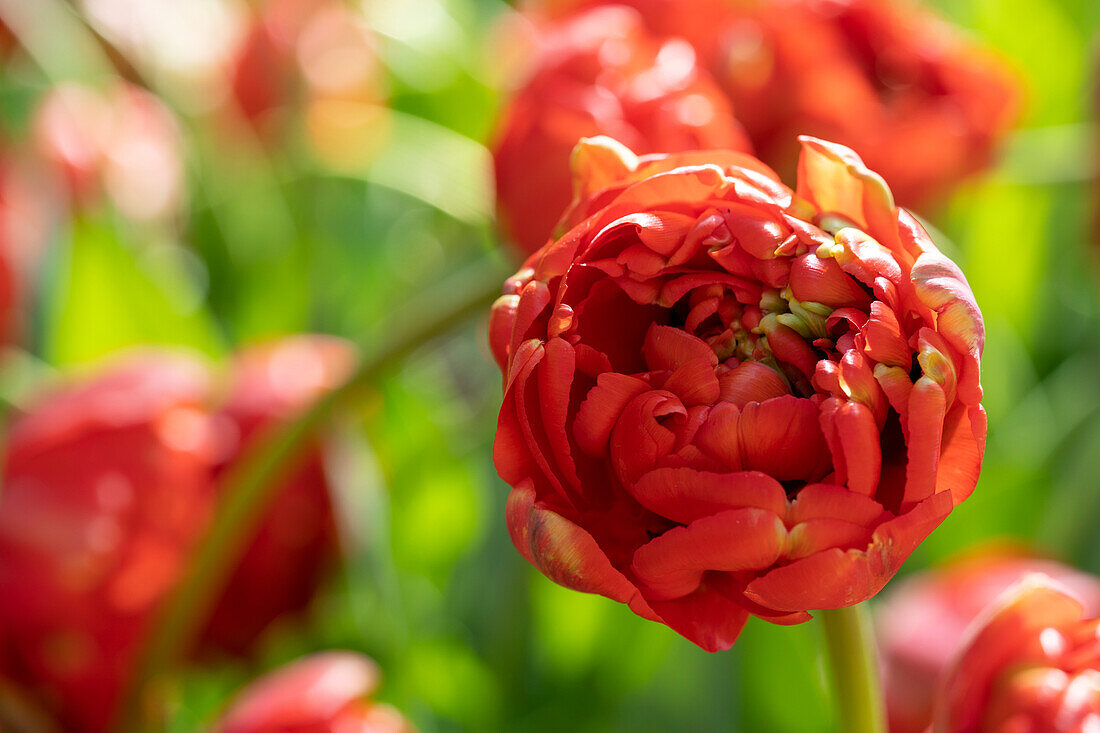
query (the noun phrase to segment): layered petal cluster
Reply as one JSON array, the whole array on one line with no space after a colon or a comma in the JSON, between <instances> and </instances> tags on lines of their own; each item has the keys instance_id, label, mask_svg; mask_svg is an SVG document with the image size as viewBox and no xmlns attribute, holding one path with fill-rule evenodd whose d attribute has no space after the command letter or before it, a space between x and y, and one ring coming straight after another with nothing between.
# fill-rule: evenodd
<instances>
[{"instance_id":1,"label":"layered petal cluster","mask_svg":"<svg viewBox=\"0 0 1100 733\"><path fill-rule=\"evenodd\" d=\"M996 147L1016 118L1020 104L1020 82L997 55L938 16L909 0L748 0L741 2L708 1L686 4L681 0L614 0L636 8L655 33L686 38L695 46L705 65L722 84L759 157L785 175L793 171L798 149L792 142L798 134L814 135L848 145L888 181L899 203L919 207L945 194L963 178L988 166ZM605 0L537 0L528 4L532 12L562 17L588 7L605 4Z\"/></svg>"},{"instance_id":2,"label":"layered petal cluster","mask_svg":"<svg viewBox=\"0 0 1100 733\"><path fill-rule=\"evenodd\" d=\"M665 623L706 650L728 648L750 614L781 624L808 620L808 610L851 606L877 593L917 545L975 487L987 433L979 377L985 327L965 278L911 215L895 206L887 185L845 147L804 137L797 192L785 187L769 169L744 153L714 152L637 157L610 139L585 140L575 153L578 197L565 219L576 224L562 238L532 255L491 311L490 341L506 382L493 456L500 476L513 487L506 512L512 539L522 554L556 583L628 603L637 614Z\"/></svg>"},{"instance_id":3,"label":"layered petal cluster","mask_svg":"<svg viewBox=\"0 0 1100 733\"><path fill-rule=\"evenodd\" d=\"M697 65L693 47L681 40L660 41L646 31L639 13L626 7L604 7L586 11L559 23L540 24L532 37L537 48L532 72L509 105L497 131L494 154L500 218L510 237L527 254L544 245L571 197L569 155L580 138L606 134L642 153L680 151L706 148L751 149L723 94L708 74Z\"/></svg>"},{"instance_id":4,"label":"layered petal cluster","mask_svg":"<svg viewBox=\"0 0 1100 733\"><path fill-rule=\"evenodd\" d=\"M935 711L934 733L1057 733L1084 732L1100 729L1100 618L1087 618L1081 601L1074 593L1042 573L1028 576L1004 592L968 629L966 641L944 677Z\"/></svg>"},{"instance_id":5,"label":"layered petal cluster","mask_svg":"<svg viewBox=\"0 0 1100 733\"><path fill-rule=\"evenodd\" d=\"M56 715L66 730L82 733L108 730L153 616L180 578L191 550L208 525L219 494L219 478L253 440L276 422L288 418L345 375L353 357L344 343L303 338L243 354L225 399L223 380L203 363L181 354L139 353L41 399L14 422L8 435L0 512L0 675L27 688ZM326 481L315 444L288 476L218 603L200 643L240 652L274 619L305 604L336 544Z\"/></svg>"},{"instance_id":6,"label":"layered petal cluster","mask_svg":"<svg viewBox=\"0 0 1100 733\"><path fill-rule=\"evenodd\" d=\"M415 733L415 727L393 707L366 699L378 687L380 675L377 665L367 657L351 652L330 651L314 654L286 665L254 681L239 693L222 719L213 729L213 733L350 733Z\"/></svg>"},{"instance_id":7,"label":"layered petal cluster","mask_svg":"<svg viewBox=\"0 0 1100 733\"><path fill-rule=\"evenodd\" d=\"M960 560L946 567L907 579L893 588L876 612L876 628L879 638L890 733L923 733L932 722L934 700L944 674L965 637L968 626L1008 588L1029 574L1042 573L1068 589L1082 602L1086 615L1092 617L1100 615L1100 579L1054 561L1003 550L994 550Z\"/></svg>"}]
</instances>

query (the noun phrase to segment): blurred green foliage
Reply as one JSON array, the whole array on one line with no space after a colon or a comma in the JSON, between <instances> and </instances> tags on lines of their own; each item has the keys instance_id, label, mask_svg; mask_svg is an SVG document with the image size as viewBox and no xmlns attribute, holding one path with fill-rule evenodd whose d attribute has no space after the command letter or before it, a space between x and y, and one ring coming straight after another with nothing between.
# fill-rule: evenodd
<instances>
[{"instance_id":1,"label":"blurred green foliage","mask_svg":"<svg viewBox=\"0 0 1100 733\"><path fill-rule=\"evenodd\" d=\"M386 676L380 695L409 714L424 733L461 730L559 731L722 730L815 733L835 730L816 623L785 629L753 619L732 652L709 656L665 628L638 618L617 603L560 589L527 565L511 546L502 518L507 488L496 476L489 457L501 389L479 322L423 348L333 429L348 563L317 601L305 626L273 629L255 663L219 660L185 669L173 682L170 731L193 731L212 718L236 688L259 670L317 648L358 648L379 660ZM82 217L53 229L50 255L41 272L29 349L46 364L65 369L130 345L155 343L194 348L216 358L240 344L281 333L314 330L356 337L366 330L401 325L396 303L428 297L444 275L496 250L488 141L499 104L484 40L495 17L509 8L496 0L382 0L369 4L395 116L389 146L369 166L353 173L328 171L293 142L272 153L255 144L225 148L202 118L181 110L187 149L190 213L182 227L151 233L110 215ZM1100 349L1093 173L1096 139L1090 118L1094 32L1100 25L1100 4L1077 0L937 0L942 12L998 48L1015 66L1029 91L1026 114L999 167L929 216L967 272L986 317L988 339L983 368L990 433L985 469L977 490L917 552L902 572L913 572L990 538L1013 537L1100 573L1100 537L1092 529L1100 512L1100 382L1096 378ZM45 69L26 61L0 83L0 117L8 139L25 139L30 106L48 83L102 63L77 56L89 43L81 29L60 29L77 35Z\"/></svg>"}]
</instances>

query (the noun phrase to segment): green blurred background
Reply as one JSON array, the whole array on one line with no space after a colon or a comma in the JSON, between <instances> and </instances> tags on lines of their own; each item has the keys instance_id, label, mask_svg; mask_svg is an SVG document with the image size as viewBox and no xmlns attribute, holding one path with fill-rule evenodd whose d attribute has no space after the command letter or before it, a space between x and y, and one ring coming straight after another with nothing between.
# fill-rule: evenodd
<instances>
[{"instance_id":1,"label":"green blurred background","mask_svg":"<svg viewBox=\"0 0 1100 733\"><path fill-rule=\"evenodd\" d=\"M114 67L147 85L173 109L182 133L186 202L181 215L138 224L107 205L70 216L48 211L20 347L8 353L2 395L16 405L38 379L138 343L182 344L219 359L239 345L283 333L314 331L353 337L401 326L405 302L434 298L448 275L479 263L511 259L494 232L489 139L502 98L490 31L509 5L491 0L370 0L363 11L375 35L380 89L391 111L377 130L386 140L360 165L332 164L305 142L300 121L290 123L276 145L224 131L164 59L114 44L122 60L106 55L110 32L85 21L61 0L2 0L0 7L27 49L10 55L0 86L0 124L11 151L28 144L33 109L49 86L70 79L102 86ZM508 539L502 515L507 488L496 476L489 458L501 387L479 319L423 347L331 428L348 562L315 602L305 625L273 629L254 663L225 660L182 670L169 686L173 731L193 731L212 718L236 688L261 670L317 648L361 649L379 661L386 675L380 696L405 711L423 732L465 730L559 731L729 730L812 733L835 730L816 623L780 628L753 619L732 651L710 656L662 626L641 620L618 603L557 588L521 559ZM964 267L989 328L982 374L991 429L985 467L978 489L913 556L902 572L910 573L991 538L1013 538L1100 573L1100 360L1095 213L1095 144L1100 135L1091 118L1094 33L1100 25L1100 4L1083 0L938 0L941 12L1003 52L1026 83L1026 112L993 171L960 190L931 220L939 242ZM194 0L200 14L220 3Z\"/></svg>"}]
</instances>

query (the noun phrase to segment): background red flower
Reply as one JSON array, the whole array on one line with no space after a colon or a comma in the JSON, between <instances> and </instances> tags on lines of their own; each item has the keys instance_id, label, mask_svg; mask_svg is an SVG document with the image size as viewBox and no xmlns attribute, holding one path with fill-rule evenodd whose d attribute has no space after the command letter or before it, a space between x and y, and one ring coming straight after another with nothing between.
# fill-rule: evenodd
<instances>
[{"instance_id":1,"label":"background red flower","mask_svg":"<svg viewBox=\"0 0 1100 733\"><path fill-rule=\"evenodd\" d=\"M0 497L0 589L0 673L31 688L73 732L108 730L153 616L180 578L193 545L202 537L218 498L219 481L263 433L296 414L345 378L355 358L349 346L339 339L302 336L245 351L234 364L228 398L217 412L210 407L220 401L215 378L205 364L183 356L153 353L134 356L40 401L13 425L5 469L5 490ZM205 648L244 653L274 620L306 606L337 550L333 511L319 443L311 443L284 479L211 614L200 639Z\"/></svg>"},{"instance_id":2,"label":"background red flower","mask_svg":"<svg viewBox=\"0 0 1100 733\"><path fill-rule=\"evenodd\" d=\"M1100 618L1086 618L1081 601L1070 591L1045 575L1034 573L1007 590L971 625L964 643L941 683L933 729L937 733L1010 733L1014 731L1088 731L1100 724Z\"/></svg>"},{"instance_id":3,"label":"background red flower","mask_svg":"<svg viewBox=\"0 0 1100 733\"><path fill-rule=\"evenodd\" d=\"M923 733L931 723L935 696L943 675L964 640L967 627L1008 588L1028 574L1042 573L1068 589L1082 602L1088 617L1100 615L1100 579L1057 562L1003 550L991 550L905 580L893 587L876 614L876 627L880 643L890 733Z\"/></svg>"},{"instance_id":4,"label":"background red flower","mask_svg":"<svg viewBox=\"0 0 1100 733\"><path fill-rule=\"evenodd\" d=\"M283 666L254 681L238 694L214 731L220 733L346 733L353 731L375 733L415 733L415 729L395 708L366 699L380 683L380 672L374 662L361 654L331 651L313 654Z\"/></svg>"},{"instance_id":5,"label":"background red flower","mask_svg":"<svg viewBox=\"0 0 1100 733\"><path fill-rule=\"evenodd\" d=\"M684 41L659 41L645 30L641 16L627 7L606 7L584 12L559 23L538 25L532 38L537 47L532 72L509 105L498 129L494 153L500 219L511 237L527 253L545 244L571 196L569 155L579 138L606 134L643 153L719 148L750 150L749 144L733 115L728 102L708 74L697 65L694 50Z\"/></svg>"}]
</instances>

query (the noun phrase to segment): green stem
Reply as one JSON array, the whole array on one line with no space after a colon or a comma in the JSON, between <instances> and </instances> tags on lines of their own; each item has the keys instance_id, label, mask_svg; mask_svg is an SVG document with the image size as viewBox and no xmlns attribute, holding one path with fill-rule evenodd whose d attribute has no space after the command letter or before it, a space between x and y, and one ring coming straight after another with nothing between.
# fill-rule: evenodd
<instances>
[{"instance_id":1,"label":"green stem","mask_svg":"<svg viewBox=\"0 0 1100 733\"><path fill-rule=\"evenodd\" d=\"M885 733L886 729L882 693L880 685L873 632L869 613L865 603L845 608L819 611L818 616L823 626L838 713L839 729L848 733Z\"/></svg>"},{"instance_id":2,"label":"green stem","mask_svg":"<svg viewBox=\"0 0 1100 733\"><path fill-rule=\"evenodd\" d=\"M419 346L473 316L485 312L501 291L501 284L508 274L497 264L484 262L453 279L457 282L439 284L409 306L393 310L382 336L361 349L364 357L349 379L292 421L276 425L248 448L224 476L217 509L208 531L192 551L186 571L152 622L119 714L122 730L135 730L145 708L144 691L189 649L213 606L277 486L276 477L296 457L305 442L338 404L344 403Z\"/></svg>"}]
</instances>

